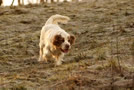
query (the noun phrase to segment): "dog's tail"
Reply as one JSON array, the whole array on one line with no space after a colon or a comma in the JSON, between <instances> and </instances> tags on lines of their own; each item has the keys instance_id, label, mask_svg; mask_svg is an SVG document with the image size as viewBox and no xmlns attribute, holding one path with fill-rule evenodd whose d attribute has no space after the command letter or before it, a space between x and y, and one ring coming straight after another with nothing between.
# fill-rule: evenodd
<instances>
[{"instance_id":1,"label":"dog's tail","mask_svg":"<svg viewBox=\"0 0 134 90\"><path fill-rule=\"evenodd\" d=\"M70 18L66 16L62 16L62 15L57 14L52 16L47 20L45 25L52 24L58 24L59 22L65 24L70 20Z\"/></svg>"}]
</instances>

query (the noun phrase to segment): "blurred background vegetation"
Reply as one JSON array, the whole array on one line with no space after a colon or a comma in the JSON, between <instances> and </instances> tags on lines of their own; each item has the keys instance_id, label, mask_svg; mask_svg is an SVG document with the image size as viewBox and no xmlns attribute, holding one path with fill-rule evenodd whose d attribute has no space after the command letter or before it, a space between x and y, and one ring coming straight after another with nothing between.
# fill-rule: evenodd
<instances>
[{"instance_id":1,"label":"blurred background vegetation","mask_svg":"<svg viewBox=\"0 0 134 90\"><path fill-rule=\"evenodd\" d=\"M48 3L61 2L67 2L76 1L77 2L82 0L0 0L0 5L7 6L19 5L18 6L29 4L36 4L34 3L39 4Z\"/></svg>"}]
</instances>

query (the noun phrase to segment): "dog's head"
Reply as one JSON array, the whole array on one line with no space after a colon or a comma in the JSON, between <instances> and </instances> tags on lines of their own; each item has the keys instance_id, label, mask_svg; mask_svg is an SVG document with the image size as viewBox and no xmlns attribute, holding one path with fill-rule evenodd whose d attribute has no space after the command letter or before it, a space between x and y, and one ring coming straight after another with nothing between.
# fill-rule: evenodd
<instances>
[{"instance_id":1,"label":"dog's head","mask_svg":"<svg viewBox=\"0 0 134 90\"><path fill-rule=\"evenodd\" d=\"M75 37L73 35L65 36L59 35L55 35L53 41L53 45L57 47L55 48L58 48L62 51L60 52L67 53L68 52L71 47L71 46L74 42L75 41Z\"/></svg>"}]
</instances>

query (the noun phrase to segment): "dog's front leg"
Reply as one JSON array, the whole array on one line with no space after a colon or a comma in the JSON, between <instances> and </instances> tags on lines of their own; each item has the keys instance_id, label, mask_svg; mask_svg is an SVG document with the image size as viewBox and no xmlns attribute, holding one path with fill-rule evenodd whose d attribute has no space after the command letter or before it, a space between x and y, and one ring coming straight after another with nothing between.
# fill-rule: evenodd
<instances>
[{"instance_id":1,"label":"dog's front leg","mask_svg":"<svg viewBox=\"0 0 134 90\"><path fill-rule=\"evenodd\" d=\"M56 58L56 64L57 66L61 65L63 60L64 54L62 54L59 56L54 57Z\"/></svg>"},{"instance_id":2,"label":"dog's front leg","mask_svg":"<svg viewBox=\"0 0 134 90\"><path fill-rule=\"evenodd\" d=\"M46 61L47 62L51 55L49 48L46 46L43 48L43 61Z\"/></svg>"}]
</instances>

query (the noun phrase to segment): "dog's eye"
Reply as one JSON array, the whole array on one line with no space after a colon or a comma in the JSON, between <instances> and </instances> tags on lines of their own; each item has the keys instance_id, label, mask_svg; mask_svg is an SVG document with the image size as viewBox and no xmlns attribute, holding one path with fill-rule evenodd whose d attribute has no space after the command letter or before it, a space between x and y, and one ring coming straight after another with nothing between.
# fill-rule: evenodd
<instances>
[{"instance_id":1,"label":"dog's eye","mask_svg":"<svg viewBox=\"0 0 134 90\"><path fill-rule=\"evenodd\" d=\"M63 42L66 40L62 39L62 43Z\"/></svg>"}]
</instances>

